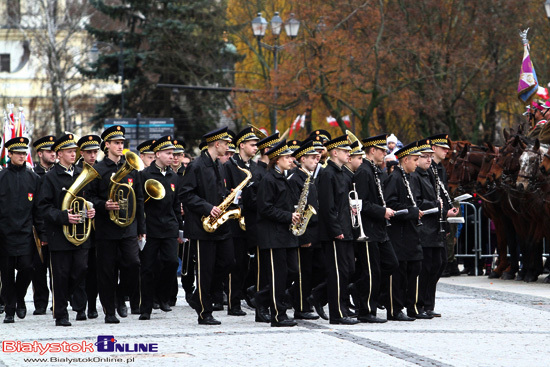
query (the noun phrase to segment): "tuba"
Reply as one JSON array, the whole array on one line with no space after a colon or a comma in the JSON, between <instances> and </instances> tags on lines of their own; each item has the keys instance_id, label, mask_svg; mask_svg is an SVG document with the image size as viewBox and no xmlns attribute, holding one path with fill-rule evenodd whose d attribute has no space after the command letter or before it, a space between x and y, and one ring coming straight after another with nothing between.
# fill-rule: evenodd
<instances>
[{"instance_id":1,"label":"tuba","mask_svg":"<svg viewBox=\"0 0 550 367\"><path fill-rule=\"evenodd\" d=\"M352 227L355 229L359 228L360 231L359 236L355 241L367 241L368 239L364 232L363 228L361 215L362 205L362 201L359 197L355 187L355 183L353 183L353 190L349 192L349 199L351 214L352 223ZM356 209L356 214L354 214L352 209Z\"/></svg>"},{"instance_id":2,"label":"tuba","mask_svg":"<svg viewBox=\"0 0 550 367\"><path fill-rule=\"evenodd\" d=\"M100 178L100 176L96 170L86 162L83 162L83 170L66 192L61 205L61 210L72 210L72 214L80 214L81 218L78 224L63 225L63 232L67 240L76 246L83 244L89 238L92 225L92 219L86 217L87 211L93 207L92 203L86 201L83 197L77 196L77 193L83 189L87 184L96 178Z\"/></svg>"},{"instance_id":3,"label":"tuba","mask_svg":"<svg viewBox=\"0 0 550 367\"><path fill-rule=\"evenodd\" d=\"M128 184L122 184L118 182L133 170L137 170L139 171L143 169L143 163L139 157L134 153L130 151L125 153L125 164L115 173L110 178L111 182L109 186L109 200L119 203L119 210L113 210L109 212L110 219L116 224L121 227L127 227L134 221L136 209L136 197L133 188ZM131 214L129 212L131 208Z\"/></svg>"},{"instance_id":4,"label":"tuba","mask_svg":"<svg viewBox=\"0 0 550 367\"><path fill-rule=\"evenodd\" d=\"M302 168L300 163L294 160L294 164L301 170L306 173L307 177L301 192L299 200L296 209L296 213L300 214L300 219L299 223L295 225L293 224L290 225L290 229L291 233L295 236L300 236L304 234L307 228L308 223L312 216L317 214L317 213L313 206L306 203L308 198L312 175L308 172Z\"/></svg>"},{"instance_id":5,"label":"tuba","mask_svg":"<svg viewBox=\"0 0 550 367\"><path fill-rule=\"evenodd\" d=\"M245 227L244 218L241 214L241 209L239 208L228 210L229 207L240 194L242 190L248 183L252 177L251 171L242 168L237 165L233 158L231 158L234 164L236 164L238 169L244 172L246 175L245 179L237 186L234 189L222 202L218 207L222 212L219 216L215 217L211 216L203 216L202 219L203 228L206 232L213 233L223 224L230 219L238 219L240 227L245 231L244 225Z\"/></svg>"},{"instance_id":6,"label":"tuba","mask_svg":"<svg viewBox=\"0 0 550 367\"><path fill-rule=\"evenodd\" d=\"M145 181L144 186L145 191L148 196L145 200L144 202L146 202L150 199L158 200L162 200L165 196L166 192L164 186L157 180L153 179L149 179Z\"/></svg>"}]
</instances>

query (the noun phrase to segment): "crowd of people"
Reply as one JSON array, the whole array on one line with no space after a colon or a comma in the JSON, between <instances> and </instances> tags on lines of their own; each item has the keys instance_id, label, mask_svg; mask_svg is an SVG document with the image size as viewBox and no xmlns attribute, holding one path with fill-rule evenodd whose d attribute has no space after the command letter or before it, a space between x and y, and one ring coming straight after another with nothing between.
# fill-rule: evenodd
<instances>
[{"instance_id":1,"label":"crowd of people","mask_svg":"<svg viewBox=\"0 0 550 367\"><path fill-rule=\"evenodd\" d=\"M117 125L107 128L100 136L86 134L77 141L73 135L41 137L33 143L39 160L32 171L25 164L29 140L21 136L5 143L10 160L6 169L0 171L0 215L7 224L0 229L1 308L5 313L4 324L26 317L25 295L31 282L33 289L34 315L45 315L51 310L57 326L70 326L69 303L78 321L98 318L97 301L98 295L106 323L117 323L129 313L139 315L139 320L150 320L154 309L171 312L181 283L187 303L195 310L200 325L219 325L212 312L223 310L226 299L228 316L244 316L243 301L255 310L255 321L278 327L295 326L297 319L315 320L321 317L333 324L382 323L388 320L411 321L442 316L435 309L436 285L447 264L446 244L450 231L446 218L458 215L446 190L446 173L441 163L450 148L447 135L438 135L402 146L394 135L378 135L359 140L352 134L333 137L325 130L315 130L303 141L280 139L279 134L267 136L250 126L235 134L223 126L204 135L197 158L186 153L184 143L168 135L138 144L139 155L125 152L125 127ZM377 316L380 309L386 311L386 318ZM48 309L50 288L53 306ZM100 150L105 158L97 162Z\"/></svg>"}]
</instances>

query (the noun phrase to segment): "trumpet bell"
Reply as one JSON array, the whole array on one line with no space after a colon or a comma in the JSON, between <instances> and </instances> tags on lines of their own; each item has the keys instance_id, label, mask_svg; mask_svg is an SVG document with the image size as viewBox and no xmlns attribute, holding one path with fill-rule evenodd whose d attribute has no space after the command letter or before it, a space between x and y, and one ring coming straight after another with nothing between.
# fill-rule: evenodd
<instances>
[{"instance_id":1,"label":"trumpet bell","mask_svg":"<svg viewBox=\"0 0 550 367\"><path fill-rule=\"evenodd\" d=\"M144 187L146 192L148 196L148 197L145 201L149 200L151 198L155 200L160 200L164 198L166 194L166 192L164 186L157 180L153 179L149 179L145 181Z\"/></svg>"}]
</instances>

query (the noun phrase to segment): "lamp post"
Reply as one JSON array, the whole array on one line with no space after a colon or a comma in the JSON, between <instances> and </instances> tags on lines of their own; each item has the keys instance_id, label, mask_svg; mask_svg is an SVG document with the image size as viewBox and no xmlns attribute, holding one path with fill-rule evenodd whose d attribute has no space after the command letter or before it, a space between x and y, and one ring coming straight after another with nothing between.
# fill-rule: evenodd
<instances>
[{"instance_id":1,"label":"lamp post","mask_svg":"<svg viewBox=\"0 0 550 367\"><path fill-rule=\"evenodd\" d=\"M544 4L545 11L548 18L550 19L550 0L546 0Z\"/></svg>"},{"instance_id":2,"label":"lamp post","mask_svg":"<svg viewBox=\"0 0 550 367\"><path fill-rule=\"evenodd\" d=\"M261 53L261 48L265 48L273 53L274 70L278 70L278 52L283 49L286 45L279 45L279 37L284 24L285 33L292 40L296 38L298 34L300 26L300 21L296 19L293 13L290 15L290 19L285 23L278 13L276 11L270 22L271 26L271 31L275 39L275 45L270 45L261 41L265 35L268 27L268 23L265 18L262 17L262 13L258 13L256 18L253 19L251 23L254 36L256 37L260 51ZM274 134L277 129L277 108L275 107L272 111L272 131ZM274 87L274 99L277 100L278 96L278 88Z\"/></svg>"},{"instance_id":3,"label":"lamp post","mask_svg":"<svg viewBox=\"0 0 550 367\"><path fill-rule=\"evenodd\" d=\"M124 117L125 111L125 97L124 74L124 68L123 45L122 40L120 40L118 45L119 49L118 58L118 78L120 82L121 86L121 100L120 113L121 117ZM106 42L95 41L92 46L89 52L89 59L92 64L97 62L99 57L99 50L97 46L100 44L105 46L114 47L114 45Z\"/></svg>"}]
</instances>

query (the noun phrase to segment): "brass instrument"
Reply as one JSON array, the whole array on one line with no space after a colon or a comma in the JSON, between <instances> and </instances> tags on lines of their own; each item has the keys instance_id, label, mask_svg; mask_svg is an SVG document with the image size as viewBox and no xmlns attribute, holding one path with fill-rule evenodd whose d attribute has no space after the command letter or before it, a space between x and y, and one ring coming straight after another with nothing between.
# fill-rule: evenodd
<instances>
[{"instance_id":1,"label":"brass instrument","mask_svg":"<svg viewBox=\"0 0 550 367\"><path fill-rule=\"evenodd\" d=\"M349 199L351 214L352 223L352 227L355 229L359 228L360 230L359 236L355 241L367 241L368 239L364 232L362 222L361 214L362 206L362 202L359 198L356 190L355 183L353 183L353 190L349 192ZM357 212L354 214L353 208Z\"/></svg>"},{"instance_id":2,"label":"brass instrument","mask_svg":"<svg viewBox=\"0 0 550 367\"><path fill-rule=\"evenodd\" d=\"M232 157L232 163L236 164L237 168L245 173L246 177L218 206L221 211L220 215L215 217L211 215L202 217L202 221L203 227L206 232L213 233L223 224L230 219L238 219L242 229L244 224L244 220L241 225L241 209L239 208L228 210L229 206L234 202L236 197L242 192L242 190L248 183L252 177L251 172L238 166Z\"/></svg>"},{"instance_id":3,"label":"brass instrument","mask_svg":"<svg viewBox=\"0 0 550 367\"><path fill-rule=\"evenodd\" d=\"M165 196L166 192L164 186L157 180L153 179L149 179L145 181L144 185L144 189L146 193L148 196L145 200L144 202L146 202L150 199L158 200L162 200Z\"/></svg>"},{"instance_id":4,"label":"brass instrument","mask_svg":"<svg viewBox=\"0 0 550 367\"><path fill-rule=\"evenodd\" d=\"M44 263L44 259L42 251L42 246L41 241L36 230L34 226L32 228L33 232L33 236L39 257L42 263Z\"/></svg>"},{"instance_id":5,"label":"brass instrument","mask_svg":"<svg viewBox=\"0 0 550 367\"><path fill-rule=\"evenodd\" d=\"M346 134L348 137L348 141L352 144L357 141L359 146L359 149L362 149L363 145L362 146L361 142L351 131L347 130L346 129Z\"/></svg>"},{"instance_id":6,"label":"brass instrument","mask_svg":"<svg viewBox=\"0 0 550 367\"><path fill-rule=\"evenodd\" d=\"M92 225L92 219L87 218L87 211L93 208L93 204L85 200L83 197L77 196L78 192L82 190L87 184L96 178L100 178L99 173L91 166L85 162L83 164L83 170L66 192L61 205L61 210L71 210L72 214L79 214L81 217L79 223L75 224L63 225L63 232L67 240L76 246L83 244L89 238Z\"/></svg>"},{"instance_id":7,"label":"brass instrument","mask_svg":"<svg viewBox=\"0 0 550 367\"><path fill-rule=\"evenodd\" d=\"M119 209L110 211L109 214L111 220L120 227L127 227L134 221L136 209L136 199L134 189L128 184L122 184L118 182L133 170L142 170L144 166L142 160L134 153L130 151L125 153L125 164L110 178L111 182L109 186L109 200L119 203ZM127 192L125 196L124 188L126 188ZM130 216L129 213L130 207L132 209Z\"/></svg>"},{"instance_id":8,"label":"brass instrument","mask_svg":"<svg viewBox=\"0 0 550 367\"><path fill-rule=\"evenodd\" d=\"M313 206L307 204L308 195L311 182L311 174L307 170L303 169L300 163L294 160L294 164L301 170L306 173L307 177L301 192L299 200L297 206L296 211L300 216L300 220L298 224L291 224L290 229L291 233L295 236L300 236L304 234L307 228L308 223L312 216L317 214L317 213Z\"/></svg>"}]
</instances>

